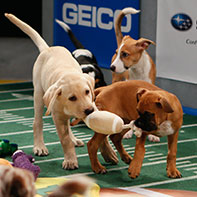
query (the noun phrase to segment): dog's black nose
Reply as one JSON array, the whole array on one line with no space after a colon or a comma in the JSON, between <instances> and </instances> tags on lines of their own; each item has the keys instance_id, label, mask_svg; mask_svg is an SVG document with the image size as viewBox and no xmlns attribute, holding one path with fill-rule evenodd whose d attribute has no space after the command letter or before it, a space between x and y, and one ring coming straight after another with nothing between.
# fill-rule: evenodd
<instances>
[{"instance_id":1,"label":"dog's black nose","mask_svg":"<svg viewBox=\"0 0 197 197\"><path fill-rule=\"evenodd\" d=\"M116 69L117 68L113 65L111 65L110 68L114 73Z\"/></svg>"},{"instance_id":2,"label":"dog's black nose","mask_svg":"<svg viewBox=\"0 0 197 197\"><path fill-rule=\"evenodd\" d=\"M94 112L94 108L88 108L90 109L86 109L84 112L87 116L93 112Z\"/></svg>"}]
</instances>

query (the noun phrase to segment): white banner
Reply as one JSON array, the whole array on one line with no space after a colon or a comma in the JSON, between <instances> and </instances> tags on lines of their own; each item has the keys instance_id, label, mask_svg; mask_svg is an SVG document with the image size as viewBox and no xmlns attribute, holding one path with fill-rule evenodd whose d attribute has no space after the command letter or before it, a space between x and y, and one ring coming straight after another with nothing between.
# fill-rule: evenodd
<instances>
[{"instance_id":1,"label":"white banner","mask_svg":"<svg viewBox=\"0 0 197 197\"><path fill-rule=\"evenodd\" d=\"M157 38L156 42L157 46L156 62L157 68L157 76L160 77L168 78L183 81L194 83L197 83L197 0L158 0L157 28Z\"/></svg>"}]
</instances>

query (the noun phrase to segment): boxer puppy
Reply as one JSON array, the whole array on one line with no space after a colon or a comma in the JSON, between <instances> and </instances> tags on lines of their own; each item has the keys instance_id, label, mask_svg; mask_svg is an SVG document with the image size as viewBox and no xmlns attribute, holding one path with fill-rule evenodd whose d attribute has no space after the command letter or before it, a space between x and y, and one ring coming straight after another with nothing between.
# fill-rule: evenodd
<instances>
[{"instance_id":1,"label":"boxer puppy","mask_svg":"<svg viewBox=\"0 0 197 197\"><path fill-rule=\"evenodd\" d=\"M122 118L127 123L135 119L135 126L136 126L142 129L142 135L140 138L136 138L136 145L133 159L125 150L121 142L124 135L128 130L124 130L118 134L111 135L110 138L118 151L122 160L126 163L130 164L128 171L130 177L135 178L139 176L145 152L145 148L144 148L146 136L150 134L160 137L168 136L168 145L167 168L167 177L176 178L182 177L176 166L176 158L177 148L178 132L182 124L183 118L183 113L181 105L177 97L170 93L159 88L154 85L144 81L136 80L129 80L131 81L118 82L108 86L96 89L95 92L96 98L95 103L99 110L105 110L116 114ZM106 168L99 163L97 156L97 150L100 148L102 155L107 162L117 163L118 161L116 154L108 142L106 135L95 133L92 139L88 143L88 150L92 168L95 173L106 173ZM110 97L110 101L106 98Z\"/></svg>"}]
</instances>

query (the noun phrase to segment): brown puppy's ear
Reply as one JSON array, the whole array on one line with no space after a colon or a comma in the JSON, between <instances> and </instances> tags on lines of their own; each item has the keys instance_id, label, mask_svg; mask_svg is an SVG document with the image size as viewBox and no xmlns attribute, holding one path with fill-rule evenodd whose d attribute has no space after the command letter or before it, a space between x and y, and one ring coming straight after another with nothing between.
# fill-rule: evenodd
<instances>
[{"instance_id":1,"label":"brown puppy's ear","mask_svg":"<svg viewBox=\"0 0 197 197\"><path fill-rule=\"evenodd\" d=\"M156 102L156 106L159 108L161 108L167 113L173 113L174 111L168 101L164 98L160 98L158 102Z\"/></svg>"},{"instance_id":2,"label":"brown puppy's ear","mask_svg":"<svg viewBox=\"0 0 197 197\"><path fill-rule=\"evenodd\" d=\"M92 100L93 102L95 97L94 92L95 82L94 78L89 75L85 73L83 73L83 75L86 79L92 95Z\"/></svg>"},{"instance_id":3,"label":"brown puppy's ear","mask_svg":"<svg viewBox=\"0 0 197 197\"><path fill-rule=\"evenodd\" d=\"M144 88L140 88L137 92L136 96L137 102L138 103L142 95L148 91L148 90Z\"/></svg>"},{"instance_id":4,"label":"brown puppy's ear","mask_svg":"<svg viewBox=\"0 0 197 197\"><path fill-rule=\"evenodd\" d=\"M101 91L107 87L105 86L97 88L94 90L95 97L99 94L100 94Z\"/></svg>"},{"instance_id":5,"label":"brown puppy's ear","mask_svg":"<svg viewBox=\"0 0 197 197\"><path fill-rule=\"evenodd\" d=\"M135 45L137 46L135 47L137 47L141 50L146 50L149 46L151 44L156 45L155 42L152 41L148 39L142 38L140 38Z\"/></svg>"},{"instance_id":6,"label":"brown puppy's ear","mask_svg":"<svg viewBox=\"0 0 197 197\"><path fill-rule=\"evenodd\" d=\"M56 99L57 99L57 97L61 95L62 91L61 87L57 87L57 85L55 84L51 86L50 86L46 92L43 97L44 103L47 107L46 116L49 115L52 110L54 104Z\"/></svg>"}]
</instances>

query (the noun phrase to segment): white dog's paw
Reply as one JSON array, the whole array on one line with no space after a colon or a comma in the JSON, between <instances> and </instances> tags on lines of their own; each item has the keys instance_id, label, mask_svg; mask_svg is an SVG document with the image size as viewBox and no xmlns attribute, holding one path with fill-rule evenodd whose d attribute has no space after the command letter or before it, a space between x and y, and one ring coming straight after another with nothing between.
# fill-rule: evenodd
<instances>
[{"instance_id":1,"label":"white dog's paw","mask_svg":"<svg viewBox=\"0 0 197 197\"><path fill-rule=\"evenodd\" d=\"M49 152L45 145L40 146L36 146L36 144L33 149L34 154L40 156L46 156L50 153Z\"/></svg>"},{"instance_id":2,"label":"white dog's paw","mask_svg":"<svg viewBox=\"0 0 197 197\"><path fill-rule=\"evenodd\" d=\"M148 140L152 142L160 142L160 138L156 136L150 134L149 136L148 134Z\"/></svg>"},{"instance_id":3,"label":"white dog's paw","mask_svg":"<svg viewBox=\"0 0 197 197\"><path fill-rule=\"evenodd\" d=\"M64 160L62 164L62 168L67 170L71 170L78 169L78 162L79 161L75 160L67 159L69 160Z\"/></svg>"},{"instance_id":4,"label":"white dog's paw","mask_svg":"<svg viewBox=\"0 0 197 197\"><path fill-rule=\"evenodd\" d=\"M74 142L75 146L80 147L84 146L84 142L82 140L78 139L77 138Z\"/></svg>"},{"instance_id":5,"label":"white dog's paw","mask_svg":"<svg viewBox=\"0 0 197 197\"><path fill-rule=\"evenodd\" d=\"M125 139L127 139L132 138L133 134L133 130L131 129L126 133L125 134L123 137Z\"/></svg>"}]
</instances>

